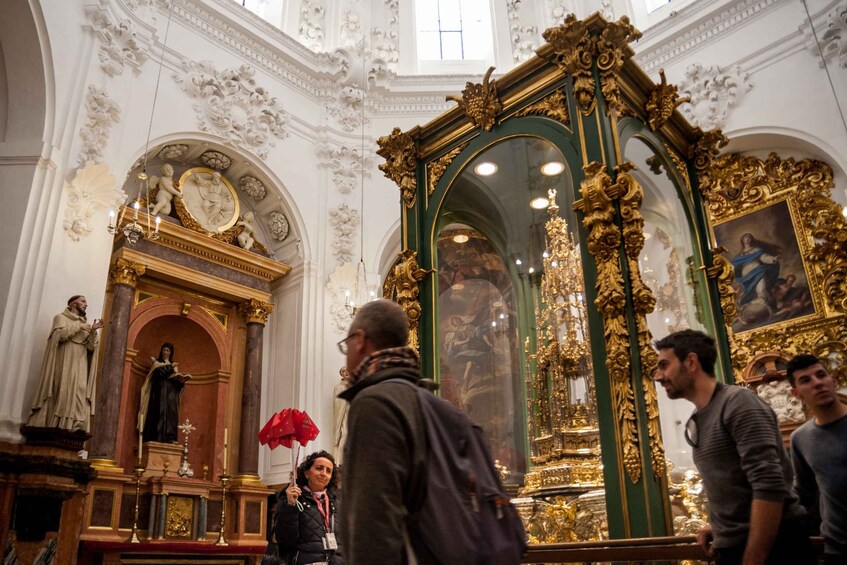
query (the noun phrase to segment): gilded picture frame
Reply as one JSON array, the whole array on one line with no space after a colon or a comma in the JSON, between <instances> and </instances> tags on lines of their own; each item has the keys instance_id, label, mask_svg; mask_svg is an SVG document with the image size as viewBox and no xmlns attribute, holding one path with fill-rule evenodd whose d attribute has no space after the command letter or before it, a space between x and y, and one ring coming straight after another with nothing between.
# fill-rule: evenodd
<instances>
[{"instance_id":1,"label":"gilded picture frame","mask_svg":"<svg viewBox=\"0 0 847 565\"><path fill-rule=\"evenodd\" d=\"M827 360L843 386L847 386L847 263L846 221L840 206L831 197L833 170L823 161L783 159L771 152L767 159L731 154L715 159L710 167L700 172L699 183L711 222L713 239L717 245L714 269L731 349L735 378L740 381L748 363L761 353L776 352L786 359L799 353L811 353ZM759 277L753 276L744 283L740 280L758 267L740 258L743 252L754 254L770 273ZM746 311L754 300L760 309L759 313ZM774 256L780 272L774 273ZM787 308L782 315L775 315L781 308ZM795 277L786 285L788 275Z\"/></svg>"},{"instance_id":2,"label":"gilded picture frame","mask_svg":"<svg viewBox=\"0 0 847 565\"><path fill-rule=\"evenodd\" d=\"M182 223L191 229L215 235L223 234L235 225L240 215L240 203L235 189L219 171L203 167L195 167L187 170L180 175L179 186L183 196L178 200L176 209Z\"/></svg>"}]
</instances>

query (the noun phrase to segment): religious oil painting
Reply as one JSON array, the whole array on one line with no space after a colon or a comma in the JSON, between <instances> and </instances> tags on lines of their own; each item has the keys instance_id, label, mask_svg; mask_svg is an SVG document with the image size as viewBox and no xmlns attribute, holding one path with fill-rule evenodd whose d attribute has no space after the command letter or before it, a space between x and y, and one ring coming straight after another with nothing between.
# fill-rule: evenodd
<instances>
[{"instance_id":1,"label":"religious oil painting","mask_svg":"<svg viewBox=\"0 0 847 565\"><path fill-rule=\"evenodd\" d=\"M467 413L473 421L482 427L491 443L493 457L515 474L523 472L523 458L516 443L516 398L520 397L520 373L514 290L505 263L492 244L482 233L463 224L452 224L441 232L438 238L438 328L441 395Z\"/></svg>"},{"instance_id":2,"label":"religious oil painting","mask_svg":"<svg viewBox=\"0 0 847 565\"><path fill-rule=\"evenodd\" d=\"M734 284L738 313L732 327L735 332L743 332L812 315L815 311L806 271L798 243L790 210L787 201L783 200L766 207L715 226L714 230L717 244L726 250L725 255L733 265L735 273Z\"/></svg>"},{"instance_id":3,"label":"religious oil painting","mask_svg":"<svg viewBox=\"0 0 847 565\"><path fill-rule=\"evenodd\" d=\"M180 179L180 185L183 195L183 202L186 209L203 230L213 233L222 233L234 225L239 215L239 203L235 190L224 176L219 172L211 169L196 167L183 172Z\"/></svg>"}]
</instances>

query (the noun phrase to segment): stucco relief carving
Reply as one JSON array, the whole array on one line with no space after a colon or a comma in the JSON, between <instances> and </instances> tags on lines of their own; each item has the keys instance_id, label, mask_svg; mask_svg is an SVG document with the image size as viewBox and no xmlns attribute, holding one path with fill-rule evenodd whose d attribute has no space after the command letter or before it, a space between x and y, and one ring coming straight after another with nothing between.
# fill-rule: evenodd
<instances>
[{"instance_id":1,"label":"stucco relief carving","mask_svg":"<svg viewBox=\"0 0 847 565\"><path fill-rule=\"evenodd\" d=\"M96 164L90 160L82 168L78 169L73 179L64 183L64 190L66 194L66 204L64 213L63 228L69 237L75 242L87 236L97 227L102 228L106 211L110 209L117 209L126 198L124 191L116 189L115 179L109 172L107 163Z\"/></svg>"},{"instance_id":2,"label":"stucco relief carving","mask_svg":"<svg viewBox=\"0 0 847 565\"><path fill-rule=\"evenodd\" d=\"M358 14L358 6L344 11L343 18L341 25L340 44L342 47L349 48L359 45L364 39L364 35L362 31L360 18Z\"/></svg>"},{"instance_id":3,"label":"stucco relief carving","mask_svg":"<svg viewBox=\"0 0 847 565\"><path fill-rule=\"evenodd\" d=\"M258 86L254 78L256 70L247 65L217 71L211 61L183 63L185 73L175 73L174 78L188 96L197 101L193 106L196 114L198 127L201 131L214 133L225 137L232 143L252 151L262 159L266 159L270 148L275 146L274 138L283 139L287 137L286 124L289 116L277 99L271 96L266 88Z\"/></svg>"},{"instance_id":4,"label":"stucco relief carving","mask_svg":"<svg viewBox=\"0 0 847 565\"><path fill-rule=\"evenodd\" d=\"M110 16L104 10L98 10L90 14L92 25L100 40L98 55L101 67L105 73L112 77L121 75L127 66L131 68L136 75L140 72L140 67L148 58L136 34L135 24L130 19L125 19L117 23L113 22Z\"/></svg>"},{"instance_id":5,"label":"stucco relief carving","mask_svg":"<svg viewBox=\"0 0 847 565\"><path fill-rule=\"evenodd\" d=\"M828 62L833 62L842 68L847 68L847 2L842 2L827 15L824 28L816 31L824 59ZM804 26L804 33L808 47L815 57L820 57L820 52L808 26ZM819 63L823 67L823 60Z\"/></svg>"},{"instance_id":6,"label":"stucco relief carving","mask_svg":"<svg viewBox=\"0 0 847 565\"><path fill-rule=\"evenodd\" d=\"M341 68L340 78L336 81L339 91L332 104L327 107L327 113L336 120L343 130L349 132L359 128L363 123L367 123L367 119L363 114L367 87L378 78L388 76L390 72L385 61L375 56L373 52L366 48L364 41L360 41L355 47L336 49L329 58Z\"/></svg>"},{"instance_id":7,"label":"stucco relief carving","mask_svg":"<svg viewBox=\"0 0 847 565\"><path fill-rule=\"evenodd\" d=\"M690 96L691 102L678 107L687 119L705 131L724 128L731 110L739 105L744 96L753 86L749 81L749 74L741 70L738 66L721 71L719 67L714 65L706 66L699 64L692 64L686 69L685 78L679 85L680 94Z\"/></svg>"},{"instance_id":8,"label":"stucco relief carving","mask_svg":"<svg viewBox=\"0 0 847 565\"><path fill-rule=\"evenodd\" d=\"M284 214L279 211L272 211L268 217L268 226L272 236L275 240L280 241L285 240L289 232L289 223Z\"/></svg>"},{"instance_id":9,"label":"stucco relief carving","mask_svg":"<svg viewBox=\"0 0 847 565\"><path fill-rule=\"evenodd\" d=\"M335 239L332 243L333 253L340 262L346 262L351 260L353 254L354 240L361 222L358 210L351 210L347 204L342 204L337 207L329 211L329 222L335 233Z\"/></svg>"},{"instance_id":10,"label":"stucco relief carving","mask_svg":"<svg viewBox=\"0 0 847 565\"><path fill-rule=\"evenodd\" d=\"M82 143L77 163L81 166L90 161L97 163L103 161L103 154L108 144L111 127L120 121L120 108L115 101L111 99L106 91L93 85L89 85L87 91L85 102L86 120L80 131L80 136Z\"/></svg>"},{"instance_id":11,"label":"stucco relief carving","mask_svg":"<svg viewBox=\"0 0 847 565\"><path fill-rule=\"evenodd\" d=\"M551 26L557 26L563 23L566 16L570 13L575 13L577 12L575 4L575 0L552 0L549 4L549 14L550 18L549 22Z\"/></svg>"},{"instance_id":12,"label":"stucco relief carving","mask_svg":"<svg viewBox=\"0 0 847 565\"><path fill-rule=\"evenodd\" d=\"M216 151L206 151L200 156L200 160L209 168L217 170L222 170L228 168L231 164L231 159L223 153Z\"/></svg>"},{"instance_id":13,"label":"stucco relief carving","mask_svg":"<svg viewBox=\"0 0 847 565\"><path fill-rule=\"evenodd\" d=\"M187 144L171 144L163 147L158 154L159 158L166 160L181 160L186 154L189 148Z\"/></svg>"},{"instance_id":14,"label":"stucco relief carving","mask_svg":"<svg viewBox=\"0 0 847 565\"><path fill-rule=\"evenodd\" d=\"M239 184L242 191L248 196L257 201L263 199L266 193L266 189L263 183L255 177L247 175L241 178Z\"/></svg>"},{"instance_id":15,"label":"stucco relief carving","mask_svg":"<svg viewBox=\"0 0 847 565\"><path fill-rule=\"evenodd\" d=\"M358 148L345 146L338 148L332 148L326 145L322 145L317 148L317 154L320 160L321 166L328 167L332 172L332 182L341 194L349 194L356 188L363 172L362 153ZM369 170L373 165L373 158L365 156L365 176L369 175Z\"/></svg>"},{"instance_id":16,"label":"stucco relief carving","mask_svg":"<svg viewBox=\"0 0 847 565\"><path fill-rule=\"evenodd\" d=\"M383 60L389 65L395 65L399 60L399 32L395 29L384 30L379 28L373 28L371 35L371 39L372 51L375 58Z\"/></svg>"},{"instance_id":17,"label":"stucco relief carving","mask_svg":"<svg viewBox=\"0 0 847 565\"><path fill-rule=\"evenodd\" d=\"M507 13L509 21L513 60L516 62L522 62L527 60L534 55L534 50L539 46L539 36L537 26L531 25L521 25L521 20L519 10L523 0L507 0Z\"/></svg>"},{"instance_id":18,"label":"stucco relief carving","mask_svg":"<svg viewBox=\"0 0 847 565\"><path fill-rule=\"evenodd\" d=\"M303 0L300 7L299 34L305 45L314 51L319 51L323 50L324 33L323 29L325 13L325 9L320 0Z\"/></svg>"},{"instance_id":19,"label":"stucco relief carving","mask_svg":"<svg viewBox=\"0 0 847 565\"><path fill-rule=\"evenodd\" d=\"M350 324L351 318L350 310L346 307L347 298L344 292L350 292L356 286L357 266L350 262L346 262L337 266L329 276L326 286L327 294L330 298L329 303L329 313L333 328L338 334L343 335L347 330Z\"/></svg>"},{"instance_id":20,"label":"stucco relief carving","mask_svg":"<svg viewBox=\"0 0 847 565\"><path fill-rule=\"evenodd\" d=\"M806 419L802 402L791 394L790 388L790 383L786 380L772 381L766 384L761 385L756 388L756 392L763 400L769 404L776 414L779 424L798 423L803 423Z\"/></svg>"}]
</instances>

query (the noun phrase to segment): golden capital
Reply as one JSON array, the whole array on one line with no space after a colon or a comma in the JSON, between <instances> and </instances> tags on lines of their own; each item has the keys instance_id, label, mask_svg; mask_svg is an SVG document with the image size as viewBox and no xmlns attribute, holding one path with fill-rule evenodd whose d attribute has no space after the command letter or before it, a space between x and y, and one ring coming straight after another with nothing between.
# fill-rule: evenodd
<instances>
[{"instance_id":1,"label":"golden capital","mask_svg":"<svg viewBox=\"0 0 847 565\"><path fill-rule=\"evenodd\" d=\"M387 161L379 165L379 169L400 188L402 197L407 207L411 208L414 204L416 195L416 178L415 174L417 153L414 140L410 134L403 132L396 126L390 135L378 138L377 143L380 148L376 153Z\"/></svg>"},{"instance_id":2,"label":"golden capital","mask_svg":"<svg viewBox=\"0 0 847 565\"><path fill-rule=\"evenodd\" d=\"M248 323L266 324L268 317L274 308L273 304L267 303L254 299L247 300L239 305L239 310L246 318Z\"/></svg>"},{"instance_id":3,"label":"golden capital","mask_svg":"<svg viewBox=\"0 0 847 565\"><path fill-rule=\"evenodd\" d=\"M582 20L578 20L574 14L569 14L561 25L547 29L541 36L553 47L551 61L572 77L575 98L584 109L588 108L594 99L595 83L591 69L593 60L594 46L594 41L589 32L588 28Z\"/></svg>"},{"instance_id":4,"label":"golden capital","mask_svg":"<svg viewBox=\"0 0 847 565\"><path fill-rule=\"evenodd\" d=\"M137 263L121 258L117 258L112 264L110 269L109 278L111 284L123 284L135 288L139 277L145 273L146 268L143 264Z\"/></svg>"}]
</instances>

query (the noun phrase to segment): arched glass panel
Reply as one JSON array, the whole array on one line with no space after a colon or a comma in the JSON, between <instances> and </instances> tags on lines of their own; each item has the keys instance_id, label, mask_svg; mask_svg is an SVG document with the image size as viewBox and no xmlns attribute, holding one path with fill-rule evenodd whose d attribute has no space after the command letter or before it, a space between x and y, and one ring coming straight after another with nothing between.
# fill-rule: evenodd
<instances>
[{"instance_id":1,"label":"arched glass panel","mask_svg":"<svg viewBox=\"0 0 847 565\"><path fill-rule=\"evenodd\" d=\"M489 437L494 458L502 465L507 484L524 486L524 493L542 497L562 495L569 497L555 503L573 509L578 496L588 495L590 508L603 512L603 481L584 281L573 203L573 180L564 155L553 143L536 137L514 136L495 143L470 160L451 185L440 208L434 232L438 270L437 333L441 395L465 410ZM532 523L530 533L543 542L549 525Z\"/></svg>"},{"instance_id":2,"label":"arched glass panel","mask_svg":"<svg viewBox=\"0 0 847 565\"><path fill-rule=\"evenodd\" d=\"M645 242L640 259L640 268L644 282L653 292L657 300L654 312L646 317L653 338L659 339L675 331L688 328L705 331L703 306L706 302L702 272L696 259L692 227L672 173L668 169L668 164L646 143L636 136L626 144L625 159L635 164L638 170L632 172L644 190L642 212L645 222L644 230ZM662 433L667 459L673 466L675 474L694 468L690 448L684 438L684 426L694 407L690 403L670 400L659 386L657 392Z\"/></svg>"}]
</instances>

